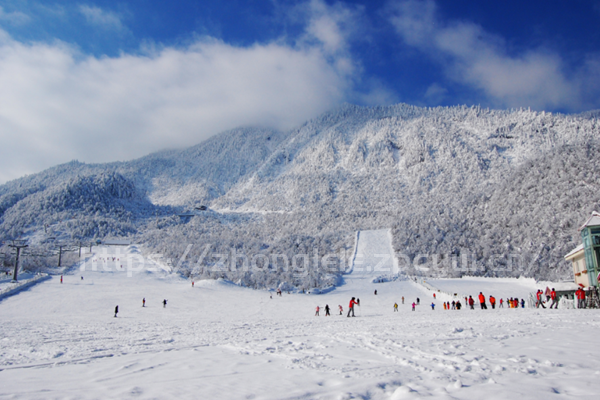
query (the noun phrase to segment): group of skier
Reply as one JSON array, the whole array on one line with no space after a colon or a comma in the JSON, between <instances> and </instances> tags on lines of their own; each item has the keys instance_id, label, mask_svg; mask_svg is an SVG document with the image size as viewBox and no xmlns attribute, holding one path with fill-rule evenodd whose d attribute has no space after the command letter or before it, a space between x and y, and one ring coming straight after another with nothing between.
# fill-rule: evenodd
<instances>
[{"instance_id":1,"label":"group of skier","mask_svg":"<svg viewBox=\"0 0 600 400\"><path fill-rule=\"evenodd\" d=\"M354 308L355 304L356 305L360 306L360 299L353 297L352 297L349 303L349 308L348 312L347 317L355 317ZM326 303L325 310L325 316L330 316L330 307ZM315 316L319 316L321 307L317 305L316 309ZM339 313L339 315L343 315L343 309L342 305L338 305Z\"/></svg>"},{"instance_id":2,"label":"group of skier","mask_svg":"<svg viewBox=\"0 0 600 400\"><path fill-rule=\"evenodd\" d=\"M114 313L114 317L116 318L119 311L119 307L118 304L115 308ZM163 304L163 308L166 308L167 303L167 299L163 299L162 304ZM146 301L145 296L142 300L142 307L145 307Z\"/></svg>"},{"instance_id":3,"label":"group of skier","mask_svg":"<svg viewBox=\"0 0 600 400\"><path fill-rule=\"evenodd\" d=\"M551 291L549 288L547 288L545 294L542 290L538 289L536 293L536 308L543 307L541 308L546 308L544 305L544 294L546 297L546 302L552 300L552 302L550 306L550 308L555 308L555 310L558 306L558 300L556 292L554 288L553 287Z\"/></svg>"}]
</instances>

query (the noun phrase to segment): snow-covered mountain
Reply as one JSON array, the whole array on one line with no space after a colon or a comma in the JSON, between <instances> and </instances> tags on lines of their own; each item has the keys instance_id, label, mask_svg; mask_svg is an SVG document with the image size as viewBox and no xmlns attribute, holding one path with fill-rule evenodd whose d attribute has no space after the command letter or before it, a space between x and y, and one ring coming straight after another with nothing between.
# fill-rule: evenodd
<instances>
[{"instance_id":1,"label":"snow-covered mountain","mask_svg":"<svg viewBox=\"0 0 600 400\"><path fill-rule=\"evenodd\" d=\"M569 271L561 256L579 242L576 226L595 209L600 210L598 144L600 126L597 114L565 115L519 110L496 111L476 107L422 108L401 104L395 106L370 108L347 105L308 122L287 133L249 127L224 133L186 150L163 151L129 162L94 165L72 162L0 186L0 232L6 239L40 230L44 223L77 237L137 235L136 239L175 259L183 253L188 243L208 243L221 252L232 246L248 254L305 251L317 245L320 253L352 249L355 229L392 228L394 248L408 272L448 276L467 273L495 275L530 275L545 278L567 276ZM201 214L185 224L173 214L201 205L209 205L213 211ZM452 256L470 261L467 269L452 268ZM423 268L415 268L414 258L431 254ZM197 259L202 247L197 246L189 253Z\"/></svg>"}]
</instances>

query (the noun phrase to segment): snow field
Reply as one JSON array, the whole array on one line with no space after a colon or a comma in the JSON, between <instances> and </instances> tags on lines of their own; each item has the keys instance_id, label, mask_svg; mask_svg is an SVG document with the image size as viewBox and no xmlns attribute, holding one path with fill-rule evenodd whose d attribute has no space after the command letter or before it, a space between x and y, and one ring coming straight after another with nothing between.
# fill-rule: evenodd
<instances>
[{"instance_id":1,"label":"snow field","mask_svg":"<svg viewBox=\"0 0 600 400\"><path fill-rule=\"evenodd\" d=\"M240 399L415 399L420 398L453 399L576 398L598 398L600 367L597 346L582 345L595 340L600 324L596 311L519 309L444 311L438 299L435 312L428 306L433 300L432 293L410 281L379 283L346 275L346 284L325 295L277 295L238 287L223 281L191 282L163 272L139 272L129 279L126 272L77 271L66 276L62 285L59 276L0 302L0 398L21 399L181 398ZM355 319L337 315L339 303L347 313L348 300L354 295L362 300ZM480 280L460 289L487 292L497 281ZM330 304L332 317L314 317L315 307ZM422 304L412 313L410 305L419 296ZM116 304L120 310L117 319L112 316ZM489 292L499 298L514 295ZM399 303L399 312L393 312L393 302ZM166 309L160 304L164 298L169 299ZM147 307L141 308L144 296Z\"/></svg>"}]
</instances>

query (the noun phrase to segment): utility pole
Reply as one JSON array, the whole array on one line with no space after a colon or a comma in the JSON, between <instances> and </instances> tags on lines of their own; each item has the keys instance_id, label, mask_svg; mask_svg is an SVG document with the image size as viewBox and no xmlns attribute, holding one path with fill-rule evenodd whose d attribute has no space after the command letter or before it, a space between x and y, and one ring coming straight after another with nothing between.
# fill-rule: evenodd
<instances>
[{"instance_id":1,"label":"utility pole","mask_svg":"<svg viewBox=\"0 0 600 400\"><path fill-rule=\"evenodd\" d=\"M15 268L14 266L13 278L12 282L15 283L17 282L18 267L19 259L20 252L21 248L26 248L29 246L25 244L25 241L23 241L17 240L12 242L14 243L8 246L16 249Z\"/></svg>"},{"instance_id":2,"label":"utility pole","mask_svg":"<svg viewBox=\"0 0 600 400\"><path fill-rule=\"evenodd\" d=\"M62 251L63 247L67 247L64 245L60 245L58 246L59 248L59 254L58 265L59 269L61 267Z\"/></svg>"}]
</instances>

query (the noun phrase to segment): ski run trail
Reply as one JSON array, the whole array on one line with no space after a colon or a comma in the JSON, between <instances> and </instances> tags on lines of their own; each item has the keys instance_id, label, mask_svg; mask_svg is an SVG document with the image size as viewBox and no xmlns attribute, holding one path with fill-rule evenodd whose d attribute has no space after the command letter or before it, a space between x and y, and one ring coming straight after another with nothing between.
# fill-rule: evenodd
<instances>
[{"instance_id":1,"label":"ski run trail","mask_svg":"<svg viewBox=\"0 0 600 400\"><path fill-rule=\"evenodd\" d=\"M441 302L446 299L443 294L434 300L432 292L409 280L374 283L382 273L372 269L390 249L386 231L373 231L358 240L354 267L343 285L324 295L284 293L281 297L272 292L242 288L222 280L192 282L160 269L147 260L144 270L130 275L115 262L98 261L98 270L74 268L61 285L59 276L0 301L0 399L421 399L598 399L600 386L600 352L597 345L600 323L597 310L533 309L444 310ZM531 280L471 279L430 281L463 294L524 298L537 287ZM345 317L351 296L361 298L354 318ZM96 248L94 258L102 260L101 248ZM331 307L331 316L324 317L326 303ZM421 301L413 312L411 306L418 296ZM315 306L321 306L321 316L315 316ZM118 318L114 318L114 306L119 305ZM339 315L338 304L343 306L344 315ZM392 310L396 301L400 311Z\"/></svg>"}]
</instances>

